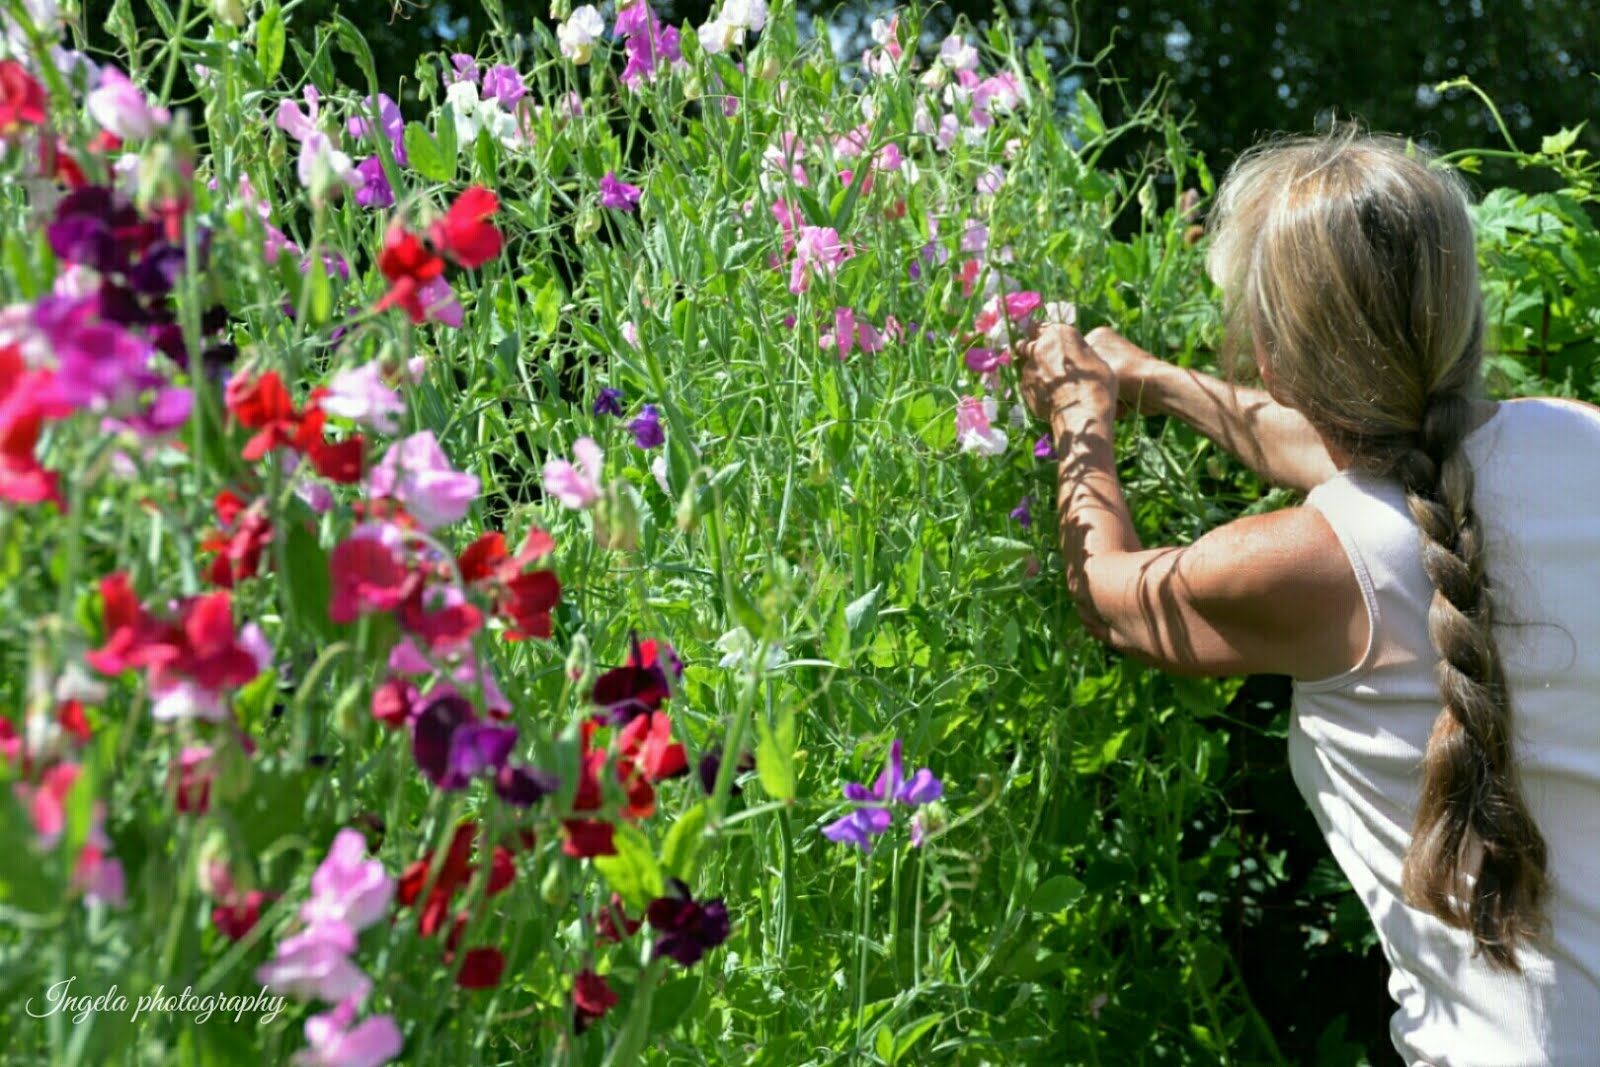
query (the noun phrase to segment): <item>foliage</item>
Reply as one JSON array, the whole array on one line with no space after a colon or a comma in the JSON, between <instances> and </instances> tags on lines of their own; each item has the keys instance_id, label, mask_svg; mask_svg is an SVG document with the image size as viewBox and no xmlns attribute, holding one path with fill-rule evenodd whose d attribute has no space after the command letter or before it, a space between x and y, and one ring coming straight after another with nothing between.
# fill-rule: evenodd
<instances>
[{"instance_id":1,"label":"foliage","mask_svg":"<svg viewBox=\"0 0 1600 1067\"><path fill-rule=\"evenodd\" d=\"M49 987L245 996L328 890L323 857L350 830L401 899L344 951L373 981L362 1015L393 1018L412 1063L1351 1063L1382 1050L1381 998L1366 920L1298 811L1281 766L1286 713L1251 684L1169 678L1114 656L1084 635L1061 588L1048 508L1052 472L1012 408L1005 295L1040 293L1187 365L1207 364L1219 323L1189 212L1161 189L1213 191L1213 175L1168 114L1148 107L1111 122L1087 91L1060 102L1060 70L997 27L945 62L921 50L918 12L880 28L865 66L842 66L781 2L735 62L684 31L682 61L625 84L621 45L601 39L587 68L574 66L539 23L527 52L487 58L472 93L450 88L442 55L390 133L372 93L397 91L354 24L306 5L154 7L159 36L112 18L139 97L95 98L42 24L25 34L30 65L49 89L49 121L4 124L3 341L67 382L65 348L32 346L41 308L89 294L105 308L112 275L63 252L62 219L63 153L93 182L118 181L171 271L133 343L175 324L187 362L150 354L161 383L46 412L37 442L8 425L6 462L59 477L59 502L0 502L0 706L9 709L0 888L0 1011L16 1062L283 1062L313 1038L309 997L278 1014L57 1012L36 1019ZM1556 169L1567 189L1534 197L1497 189L1478 208L1501 391L1597 392L1594 172L1585 153L1559 138L1525 163ZM1184 542L1241 511L1283 505L1187 428L1150 419L1124 427L1123 480L1145 543ZM933 803L883 800L893 817L867 853L822 832L861 809L840 788L878 780L893 742L943 783ZM518 731L497 765L548 776L525 807L498 775L449 786L430 768L429 731L465 728ZM172 693L169 659L255 648L251 623L269 648L240 681ZM272 535L221 584L215 530L236 550L246 512L218 513L223 490L270 522ZM158 387L187 391L193 410L163 433L128 422ZM1365 951L1362 990L1289 1003L1283 992L1334 973ZM180 73L198 86L206 149L195 153L174 100ZM392 187L393 207L363 206L339 150L374 160L359 188ZM351 561L376 543L407 555L406 585ZM436 252L461 309L416 295ZM527 95L502 104L487 91L493 62L508 62ZM1162 147L1132 170L1108 162L1128 138ZM522 583L549 570L561 599L540 609ZM468 870L450 852L469 818L482 834ZM225 635L196 615L227 584ZM148 618L123 628L116 573ZM391 426L371 406L379 383L402 399ZM474 983L474 951L493 949L504 969ZM390 451L430 432L442 456ZM257 889L258 918L219 916ZM515 560L480 565L498 531ZM270 373L288 388L290 413L266 398ZM126 883L84 891L89 867ZM442 927L421 918L443 884ZM59 794L42 776L78 768ZM343 376L375 367L371 390ZM18 362L0 396L23 389Z\"/></svg>"}]
</instances>

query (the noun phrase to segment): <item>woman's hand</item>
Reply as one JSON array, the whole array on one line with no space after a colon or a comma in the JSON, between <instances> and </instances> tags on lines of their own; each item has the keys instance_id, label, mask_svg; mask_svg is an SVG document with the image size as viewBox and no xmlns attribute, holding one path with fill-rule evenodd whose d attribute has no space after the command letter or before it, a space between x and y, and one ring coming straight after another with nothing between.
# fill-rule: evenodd
<instances>
[{"instance_id":1,"label":"woman's hand","mask_svg":"<svg viewBox=\"0 0 1600 1067\"><path fill-rule=\"evenodd\" d=\"M1117 375L1073 326L1050 324L1038 328L1016 348L1021 359L1021 388L1026 403L1036 417L1053 422L1055 414L1070 409L1087 408L1090 415L1105 411L1115 404L1118 392Z\"/></svg>"},{"instance_id":2,"label":"woman's hand","mask_svg":"<svg viewBox=\"0 0 1600 1067\"><path fill-rule=\"evenodd\" d=\"M1101 326L1090 331L1084 340L1112 370L1118 386L1119 414L1136 412L1142 414L1161 413L1154 386L1155 375L1170 366L1125 338L1109 327Z\"/></svg>"}]
</instances>

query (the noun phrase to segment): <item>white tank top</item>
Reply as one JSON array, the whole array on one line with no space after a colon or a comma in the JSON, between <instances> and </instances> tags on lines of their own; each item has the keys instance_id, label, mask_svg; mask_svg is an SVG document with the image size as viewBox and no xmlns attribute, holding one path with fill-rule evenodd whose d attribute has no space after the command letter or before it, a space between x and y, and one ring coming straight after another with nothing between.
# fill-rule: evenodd
<instances>
[{"instance_id":1,"label":"white tank top","mask_svg":"<svg viewBox=\"0 0 1600 1067\"><path fill-rule=\"evenodd\" d=\"M1289 746L1291 770L1345 874L1364 902L1392 968L1389 991L1399 1007L1390 1024L1393 1042L1409 1064L1442 1067L1507 1067L1600 1064L1600 412L1574 402L1532 399L1504 403L1464 444L1476 473L1475 506L1487 538L1487 573L1495 589L1496 632L1512 696L1513 752L1524 794L1547 841L1551 881L1545 942L1519 948L1522 975L1493 970L1468 935L1401 901L1401 871L1420 788L1420 760L1441 704L1426 620L1433 589L1421 566L1418 533L1397 484L1347 470L1314 489L1306 501L1326 517L1345 549L1362 590L1373 636L1359 665L1341 676L1295 684Z\"/></svg>"}]
</instances>

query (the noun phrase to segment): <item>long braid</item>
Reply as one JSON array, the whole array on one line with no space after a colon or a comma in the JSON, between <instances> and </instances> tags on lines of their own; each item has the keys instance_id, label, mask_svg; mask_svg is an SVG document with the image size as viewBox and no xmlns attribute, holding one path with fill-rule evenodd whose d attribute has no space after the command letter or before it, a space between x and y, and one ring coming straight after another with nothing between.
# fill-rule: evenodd
<instances>
[{"instance_id":1,"label":"long braid","mask_svg":"<svg viewBox=\"0 0 1600 1067\"><path fill-rule=\"evenodd\" d=\"M1510 697L1492 626L1492 612L1485 579L1483 538L1473 506L1473 470L1461 446L1470 422L1470 404L1464 390L1433 394L1427 401L1417 446L1401 455L1395 471L1407 492L1407 503L1421 535L1423 566L1435 589L1428 616L1430 637L1440 657L1438 676L1444 708L1435 721L1424 757L1421 796L1403 872L1403 889L1412 903L1471 933L1478 947L1499 965L1517 971L1515 942L1534 933L1546 872L1546 843L1517 787L1511 756ZM1468 899L1463 892L1466 875L1476 876Z\"/></svg>"}]
</instances>

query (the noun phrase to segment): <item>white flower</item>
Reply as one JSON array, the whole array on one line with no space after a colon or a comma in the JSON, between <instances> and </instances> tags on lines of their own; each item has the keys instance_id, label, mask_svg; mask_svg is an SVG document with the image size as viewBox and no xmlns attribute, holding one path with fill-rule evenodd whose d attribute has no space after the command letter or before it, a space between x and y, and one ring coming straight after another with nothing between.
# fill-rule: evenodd
<instances>
[{"instance_id":1,"label":"white flower","mask_svg":"<svg viewBox=\"0 0 1600 1067\"><path fill-rule=\"evenodd\" d=\"M605 32L605 23L595 6L586 4L574 10L569 19L558 26L557 35L562 55L572 60L576 66L589 63L596 40Z\"/></svg>"},{"instance_id":2,"label":"white flower","mask_svg":"<svg viewBox=\"0 0 1600 1067\"><path fill-rule=\"evenodd\" d=\"M661 453L653 459L650 465L650 471L656 482L664 494L671 496L671 488L668 479L669 464L665 455Z\"/></svg>"},{"instance_id":3,"label":"white flower","mask_svg":"<svg viewBox=\"0 0 1600 1067\"><path fill-rule=\"evenodd\" d=\"M469 144L475 142L481 125L483 111L477 85L469 81L457 81L446 89L446 100L453 114L459 144Z\"/></svg>"},{"instance_id":4,"label":"white flower","mask_svg":"<svg viewBox=\"0 0 1600 1067\"><path fill-rule=\"evenodd\" d=\"M314 198L331 193L339 182L356 188L364 183L350 157L335 147L327 134L315 131L302 142L297 168L297 173L302 185L311 191Z\"/></svg>"},{"instance_id":5,"label":"white flower","mask_svg":"<svg viewBox=\"0 0 1600 1067\"><path fill-rule=\"evenodd\" d=\"M737 627L722 635L715 646L724 653L718 666L725 669L736 669L752 664L759 645L744 627ZM787 657L780 647L768 647L764 670L775 670L787 662Z\"/></svg>"},{"instance_id":6,"label":"white flower","mask_svg":"<svg viewBox=\"0 0 1600 1067\"><path fill-rule=\"evenodd\" d=\"M1075 303L1063 301L1054 301L1044 303L1042 322L1046 324L1074 325L1077 317Z\"/></svg>"}]
</instances>

